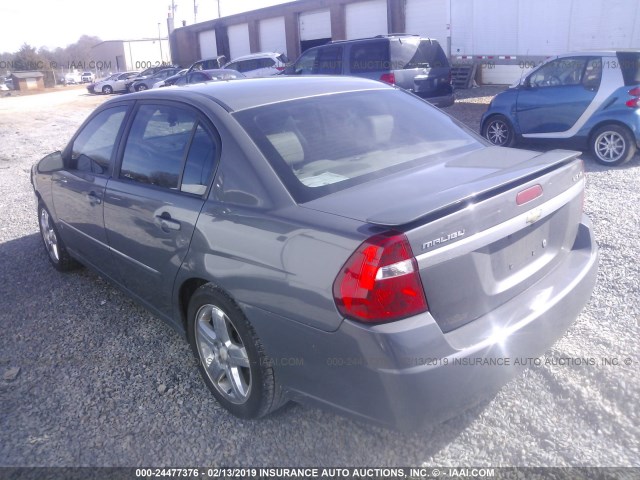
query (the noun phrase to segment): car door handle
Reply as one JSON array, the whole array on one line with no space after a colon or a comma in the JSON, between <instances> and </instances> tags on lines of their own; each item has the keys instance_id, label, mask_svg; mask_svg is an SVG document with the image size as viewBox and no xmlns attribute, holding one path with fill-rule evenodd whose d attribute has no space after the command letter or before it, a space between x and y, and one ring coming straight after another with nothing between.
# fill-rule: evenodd
<instances>
[{"instance_id":1,"label":"car door handle","mask_svg":"<svg viewBox=\"0 0 640 480\"><path fill-rule=\"evenodd\" d=\"M164 212L160 215L156 215L156 220L162 230L167 233L171 231L177 231L181 229L181 225L179 221L173 220L168 212Z\"/></svg>"},{"instance_id":2,"label":"car door handle","mask_svg":"<svg viewBox=\"0 0 640 480\"><path fill-rule=\"evenodd\" d=\"M91 191L90 193L86 195L86 197L90 204L93 205L101 204L102 202L101 198L99 198L95 192Z\"/></svg>"}]
</instances>

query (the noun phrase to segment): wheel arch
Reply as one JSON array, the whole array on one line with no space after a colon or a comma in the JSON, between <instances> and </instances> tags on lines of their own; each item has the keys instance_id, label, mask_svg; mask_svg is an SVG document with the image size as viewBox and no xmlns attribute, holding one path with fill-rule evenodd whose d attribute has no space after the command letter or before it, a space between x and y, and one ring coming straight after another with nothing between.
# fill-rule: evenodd
<instances>
[{"instance_id":1,"label":"wheel arch","mask_svg":"<svg viewBox=\"0 0 640 480\"><path fill-rule=\"evenodd\" d=\"M203 278L197 277L193 277L185 280L180 286L178 293L179 311L181 323L185 333L187 332L188 311L190 299L196 291L201 286L211 282Z\"/></svg>"},{"instance_id":2,"label":"wheel arch","mask_svg":"<svg viewBox=\"0 0 640 480\"><path fill-rule=\"evenodd\" d=\"M614 119L602 119L597 123L592 126L589 131L587 137L588 146L590 147L591 143L593 140L595 132L601 128L608 125L613 125L624 128L631 136L634 139L636 139L636 135L629 126L625 123L621 121ZM637 139L635 144L638 144Z\"/></svg>"}]
</instances>

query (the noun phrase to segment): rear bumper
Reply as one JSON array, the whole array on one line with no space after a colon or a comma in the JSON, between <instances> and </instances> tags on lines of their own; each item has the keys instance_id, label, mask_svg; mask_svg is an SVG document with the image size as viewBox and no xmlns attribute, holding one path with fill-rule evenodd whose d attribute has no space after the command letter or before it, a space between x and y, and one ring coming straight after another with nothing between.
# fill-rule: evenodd
<instances>
[{"instance_id":1,"label":"rear bumper","mask_svg":"<svg viewBox=\"0 0 640 480\"><path fill-rule=\"evenodd\" d=\"M564 262L527 291L488 314L444 335L429 312L404 320L371 327L346 320L334 333L321 332L248 307L247 312L264 344L268 354L289 358L286 366L276 366L276 376L293 399L314 403L348 415L409 431L423 428L451 417L493 395L510 379L523 370L548 349L571 325L590 298L597 277L598 251L588 218L584 217L574 247ZM283 339L282 331L289 332Z\"/></svg>"}]
</instances>

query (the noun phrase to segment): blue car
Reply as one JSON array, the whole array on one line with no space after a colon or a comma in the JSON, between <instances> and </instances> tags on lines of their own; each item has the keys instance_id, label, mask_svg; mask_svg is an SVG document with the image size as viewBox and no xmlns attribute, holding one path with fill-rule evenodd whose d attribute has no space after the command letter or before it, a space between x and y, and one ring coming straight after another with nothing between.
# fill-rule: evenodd
<instances>
[{"instance_id":1,"label":"blue car","mask_svg":"<svg viewBox=\"0 0 640 480\"><path fill-rule=\"evenodd\" d=\"M560 141L581 149L588 148L599 163L611 166L624 164L632 158L640 145L640 50L589 52L565 54L546 61L524 77L521 81L495 97L481 119L481 134L492 143L501 146L514 146L518 141L531 140Z\"/></svg>"}]
</instances>

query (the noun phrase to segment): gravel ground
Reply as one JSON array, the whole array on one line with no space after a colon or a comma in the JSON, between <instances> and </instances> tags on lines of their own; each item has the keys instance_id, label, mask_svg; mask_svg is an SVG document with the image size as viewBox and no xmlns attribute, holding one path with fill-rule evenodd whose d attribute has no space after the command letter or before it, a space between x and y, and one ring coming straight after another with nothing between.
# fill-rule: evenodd
<instances>
[{"instance_id":1,"label":"gravel ground","mask_svg":"<svg viewBox=\"0 0 640 480\"><path fill-rule=\"evenodd\" d=\"M218 406L200 378L185 340L89 270L62 275L49 266L37 230L35 203L28 176L30 166L43 155L62 146L85 117L105 97L85 95L80 88L57 92L18 98L0 98L0 348L0 466L220 466L399 466L640 466L640 384L638 347L640 312L640 208L640 161L637 157L624 168L607 170L586 156L587 182L585 209L593 221L602 253L598 283L591 301L565 336L534 366L504 387L496 397L427 432L407 435L356 422L317 409L293 405L259 422L239 421ZM477 130L479 117L499 88L487 87L461 92L458 104L446 110ZM561 364L563 358L595 359L596 365ZM616 360L618 365L601 365L604 357Z\"/></svg>"}]
</instances>

